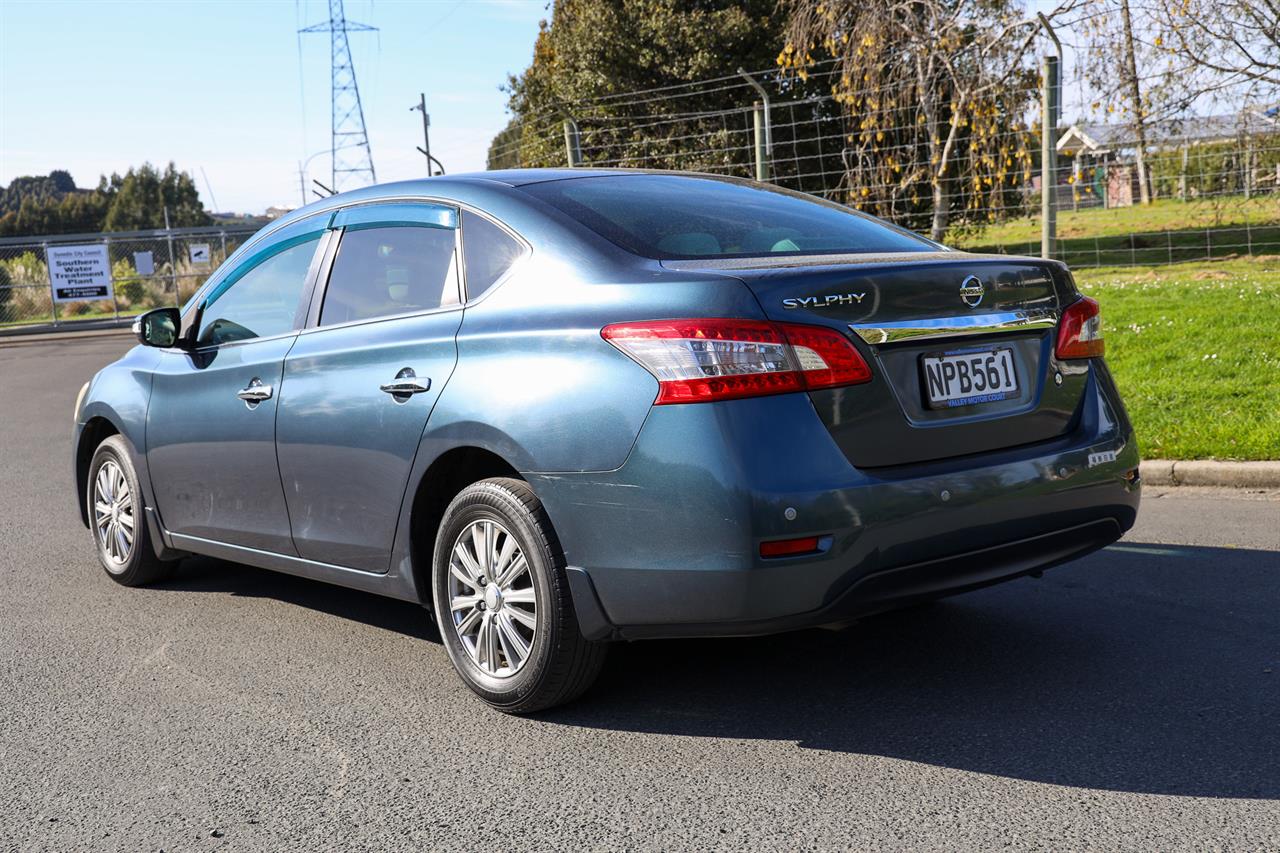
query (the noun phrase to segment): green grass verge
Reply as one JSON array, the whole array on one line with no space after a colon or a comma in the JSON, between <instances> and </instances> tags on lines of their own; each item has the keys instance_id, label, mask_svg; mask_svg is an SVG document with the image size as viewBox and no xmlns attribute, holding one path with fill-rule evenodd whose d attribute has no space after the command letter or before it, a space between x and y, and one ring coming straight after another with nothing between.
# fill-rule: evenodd
<instances>
[{"instance_id":1,"label":"green grass verge","mask_svg":"<svg viewBox=\"0 0 1280 853\"><path fill-rule=\"evenodd\" d=\"M1172 199L1157 200L1150 205L1059 212L1057 227L1059 257L1074 267L1172 263L1229 256L1280 254L1280 196L1272 194L1251 198L1229 197L1183 202ZM1040 221L1037 216L1000 223L973 234L955 233L952 245L971 251L1034 254L1039 253Z\"/></svg>"},{"instance_id":2,"label":"green grass verge","mask_svg":"<svg viewBox=\"0 0 1280 853\"><path fill-rule=\"evenodd\" d=\"M1101 302L1109 362L1135 426L1143 458L1260 460L1280 458L1280 255L1173 266L1076 270L1076 278L1081 290Z\"/></svg>"}]
</instances>

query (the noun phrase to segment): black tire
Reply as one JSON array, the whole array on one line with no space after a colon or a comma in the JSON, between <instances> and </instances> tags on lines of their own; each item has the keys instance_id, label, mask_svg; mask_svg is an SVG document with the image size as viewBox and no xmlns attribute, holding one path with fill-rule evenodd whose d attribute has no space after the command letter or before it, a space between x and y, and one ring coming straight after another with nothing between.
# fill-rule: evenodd
<instances>
[{"instance_id":1,"label":"black tire","mask_svg":"<svg viewBox=\"0 0 1280 853\"><path fill-rule=\"evenodd\" d=\"M169 576L177 563L158 559L146 521L143 497L128 445L120 435L113 435L104 440L96 450L91 462L86 487L86 507L98 557L103 568L111 579L125 586L134 587L156 582ZM128 496L132 498L128 515L117 513L117 519L123 516L131 519L133 526L133 537L124 560L119 558L122 549L111 549L97 521L96 488L104 468L110 464L107 475L118 472L127 484ZM104 475L107 480L114 479Z\"/></svg>"},{"instance_id":2,"label":"black tire","mask_svg":"<svg viewBox=\"0 0 1280 853\"><path fill-rule=\"evenodd\" d=\"M434 612L442 640L453 665L468 687L490 706L507 713L527 714L569 702L589 689L602 668L607 646L582 637L569 589L564 555L543 505L525 482L507 478L479 481L460 492L449 505L440 524L433 556L432 581ZM461 535L483 520L498 523L501 534L512 537L525 558L536 604L536 623L526 656L513 673L500 677L486 670L464 642L450 607L450 564ZM497 659L510 667L511 655L499 650ZM494 622L504 606L501 602L489 611ZM479 602L475 606L483 620L486 606ZM476 584L470 584L477 599L482 597ZM470 610L459 613L459 621L464 621ZM480 648L480 633L471 647Z\"/></svg>"}]
</instances>

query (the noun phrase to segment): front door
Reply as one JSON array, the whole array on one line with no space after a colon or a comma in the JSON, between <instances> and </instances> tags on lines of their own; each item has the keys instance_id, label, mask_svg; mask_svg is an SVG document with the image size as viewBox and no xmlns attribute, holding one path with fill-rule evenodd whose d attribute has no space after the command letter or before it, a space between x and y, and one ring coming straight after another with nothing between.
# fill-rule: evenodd
<instances>
[{"instance_id":1,"label":"front door","mask_svg":"<svg viewBox=\"0 0 1280 853\"><path fill-rule=\"evenodd\" d=\"M297 552L304 558L372 572L387 572L398 518L409 475L427 419L456 362L456 336L461 320L457 250L457 212L449 207L423 203L395 203L352 208L338 213L332 226L341 236L325 287L317 286L310 327L301 334L285 360L277 427L277 453Z\"/></svg>"},{"instance_id":2,"label":"front door","mask_svg":"<svg viewBox=\"0 0 1280 853\"><path fill-rule=\"evenodd\" d=\"M211 287L203 299L192 349L164 351L154 375L147 420L146 444L149 468L160 519L170 533L290 555L295 554L275 450L275 426L284 362L305 316L300 303L327 217L310 224L298 223L277 239L271 239Z\"/></svg>"}]
</instances>

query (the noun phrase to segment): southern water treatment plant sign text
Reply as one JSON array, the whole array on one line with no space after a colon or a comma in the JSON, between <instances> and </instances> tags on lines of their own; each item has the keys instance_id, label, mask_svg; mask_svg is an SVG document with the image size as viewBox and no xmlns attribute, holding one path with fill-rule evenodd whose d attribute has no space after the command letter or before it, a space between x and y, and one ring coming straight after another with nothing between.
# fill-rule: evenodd
<instances>
[{"instance_id":1,"label":"southern water treatment plant sign text","mask_svg":"<svg viewBox=\"0 0 1280 853\"><path fill-rule=\"evenodd\" d=\"M101 244L68 246L48 246L47 251L47 262L54 302L61 303L66 302L113 299L110 264L107 247Z\"/></svg>"}]
</instances>

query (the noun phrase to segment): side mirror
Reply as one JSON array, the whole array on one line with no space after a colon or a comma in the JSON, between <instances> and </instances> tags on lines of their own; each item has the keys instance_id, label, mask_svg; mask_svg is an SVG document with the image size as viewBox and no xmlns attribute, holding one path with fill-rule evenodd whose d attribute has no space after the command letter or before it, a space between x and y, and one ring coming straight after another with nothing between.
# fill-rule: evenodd
<instances>
[{"instance_id":1,"label":"side mirror","mask_svg":"<svg viewBox=\"0 0 1280 853\"><path fill-rule=\"evenodd\" d=\"M138 341L145 346L168 348L177 345L181 318L178 309L173 307L166 307L152 310L138 316L133 323L132 330Z\"/></svg>"}]
</instances>

